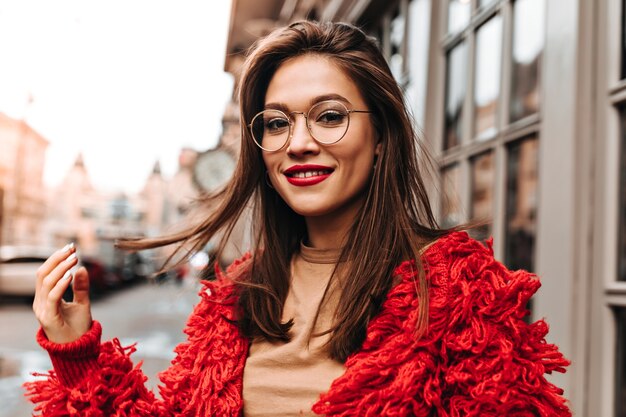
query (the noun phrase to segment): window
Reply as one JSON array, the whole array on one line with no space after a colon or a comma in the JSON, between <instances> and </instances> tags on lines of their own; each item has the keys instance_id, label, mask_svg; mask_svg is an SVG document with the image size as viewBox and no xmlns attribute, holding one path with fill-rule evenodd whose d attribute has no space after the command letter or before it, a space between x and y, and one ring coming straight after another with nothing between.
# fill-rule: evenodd
<instances>
[{"instance_id":1,"label":"window","mask_svg":"<svg viewBox=\"0 0 626 417\"><path fill-rule=\"evenodd\" d=\"M620 68L621 75L621 79L626 78L626 0L622 0L621 5L622 3L621 21L622 19L621 30L621 38L620 42L621 48L621 70Z\"/></svg>"},{"instance_id":2,"label":"window","mask_svg":"<svg viewBox=\"0 0 626 417\"><path fill-rule=\"evenodd\" d=\"M395 78L403 84L406 77L407 68L406 57L407 54L405 49L406 39L406 25L407 15L396 9L395 16L391 19L389 35L390 56L388 60L390 68Z\"/></svg>"},{"instance_id":3,"label":"window","mask_svg":"<svg viewBox=\"0 0 626 417\"><path fill-rule=\"evenodd\" d=\"M447 58L446 81L445 131L444 149L448 149L460 144L462 136L464 98L466 93L467 55L467 49L465 43L461 43L452 49L448 54Z\"/></svg>"},{"instance_id":4,"label":"window","mask_svg":"<svg viewBox=\"0 0 626 417\"><path fill-rule=\"evenodd\" d=\"M616 340L616 379L615 383L616 387L615 396L616 400L615 405L615 417L626 417L626 307L615 308L615 316L617 325Z\"/></svg>"},{"instance_id":5,"label":"window","mask_svg":"<svg viewBox=\"0 0 626 417\"><path fill-rule=\"evenodd\" d=\"M470 20L470 12L471 0L450 0L448 10L448 33L454 33L459 31L466 27Z\"/></svg>"},{"instance_id":6,"label":"window","mask_svg":"<svg viewBox=\"0 0 626 417\"><path fill-rule=\"evenodd\" d=\"M374 26L368 28L369 33L378 38L384 55L395 78L405 93L405 97L415 121L420 128L424 122L424 113L426 96L429 53L431 0L399 0L390 3L389 8L381 14L380 18Z\"/></svg>"},{"instance_id":7,"label":"window","mask_svg":"<svg viewBox=\"0 0 626 417\"><path fill-rule=\"evenodd\" d=\"M494 198L495 169L494 164L494 152L488 152L475 157L471 161L471 208L470 213L473 220L483 223L478 228L473 231L473 237L482 240L489 238L491 231L491 223L493 218Z\"/></svg>"},{"instance_id":8,"label":"window","mask_svg":"<svg viewBox=\"0 0 626 417\"><path fill-rule=\"evenodd\" d=\"M399 0L393 6L383 13L376 25L369 29L374 36L379 39L382 52L388 63L392 73L400 85L405 88L408 81L409 71L408 48L409 10L409 6L410 0Z\"/></svg>"},{"instance_id":9,"label":"window","mask_svg":"<svg viewBox=\"0 0 626 417\"><path fill-rule=\"evenodd\" d=\"M447 228L452 227L459 224L461 220L461 202L459 197L460 183L460 166L457 164L445 168L442 172L443 184L441 205L442 209L442 219L441 223L442 227Z\"/></svg>"},{"instance_id":10,"label":"window","mask_svg":"<svg viewBox=\"0 0 626 417\"><path fill-rule=\"evenodd\" d=\"M495 0L478 0L478 6L479 8L483 8L495 2Z\"/></svg>"},{"instance_id":11,"label":"window","mask_svg":"<svg viewBox=\"0 0 626 417\"><path fill-rule=\"evenodd\" d=\"M470 1L448 0L448 29L441 40L442 54L445 58L445 79L442 116L443 130L438 146L441 171L442 189L445 195L440 214L443 226L471 221L480 223L471 234L481 241L494 235L496 255L511 268L534 270L537 215L538 166L540 135L540 65L544 42L545 0L480 0ZM449 194L453 191L467 199L452 199Z\"/></svg>"},{"instance_id":12,"label":"window","mask_svg":"<svg viewBox=\"0 0 626 417\"><path fill-rule=\"evenodd\" d=\"M412 110L416 122L420 127L424 126L427 89L427 79L429 59L430 22L431 6L431 0L413 0L409 3L408 10L407 50L408 56L408 81L406 87L406 98Z\"/></svg>"},{"instance_id":13,"label":"window","mask_svg":"<svg viewBox=\"0 0 626 417\"><path fill-rule=\"evenodd\" d=\"M509 120L513 122L538 112L540 93L539 89L540 81L540 68L545 36L544 22L545 18L545 0L516 0L513 6L513 32L511 94L509 113Z\"/></svg>"},{"instance_id":14,"label":"window","mask_svg":"<svg viewBox=\"0 0 626 417\"><path fill-rule=\"evenodd\" d=\"M502 34L502 22L500 16L496 15L478 29L476 36L476 47L474 81L474 134L479 139L487 139L495 135L497 127L497 114L498 100L500 93L500 73Z\"/></svg>"},{"instance_id":15,"label":"window","mask_svg":"<svg viewBox=\"0 0 626 417\"><path fill-rule=\"evenodd\" d=\"M602 59L596 64L597 71L610 70L607 79L601 79L598 87L600 91L606 91L606 107L602 107L597 125L608 126L601 148L605 149L598 161L599 167L598 172L602 172L604 165L612 167L607 175L606 184L614 184L606 189L606 202L615 216L606 216L609 220L603 233L609 236L608 240L615 250L611 255L615 255L614 262L606 268L607 275L602 277L601 295L602 299L601 308L611 310L613 320L603 326L606 330L601 341L602 347L610 346L612 354L602 358L602 367L610 370L610 378L600 380L599 383L605 392L610 390L612 394L612 413L603 413L616 417L626 417L626 93L625 83L626 73L626 0L618 1L606 0L604 5L607 21L603 28L609 42L598 47L604 52L599 55ZM602 264L602 259L598 259L598 264Z\"/></svg>"},{"instance_id":16,"label":"window","mask_svg":"<svg viewBox=\"0 0 626 417\"><path fill-rule=\"evenodd\" d=\"M524 269L530 271L535 270L535 243L538 177L538 143L537 136L533 136L515 142L509 145L507 163L507 181L505 235L505 255L504 259L507 266L512 269Z\"/></svg>"},{"instance_id":17,"label":"window","mask_svg":"<svg viewBox=\"0 0 626 417\"><path fill-rule=\"evenodd\" d=\"M620 200L619 215L620 224L619 224L618 247L618 264L617 279L620 281L626 281L626 105L620 110L621 128L621 150L620 154L621 158L620 166L620 183L619 196Z\"/></svg>"}]
</instances>

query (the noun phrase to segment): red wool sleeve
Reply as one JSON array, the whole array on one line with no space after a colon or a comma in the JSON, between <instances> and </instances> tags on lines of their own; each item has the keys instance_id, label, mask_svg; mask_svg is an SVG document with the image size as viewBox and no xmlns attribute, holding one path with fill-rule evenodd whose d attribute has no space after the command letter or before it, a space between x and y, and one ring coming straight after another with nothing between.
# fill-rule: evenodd
<instances>
[{"instance_id":1,"label":"red wool sleeve","mask_svg":"<svg viewBox=\"0 0 626 417\"><path fill-rule=\"evenodd\" d=\"M46 378L24 384L31 401L36 404L34 412L43 417L80 416L125 416L142 417L152 416L161 417L168 416L164 402L157 399L144 385L146 378L138 366L133 366L129 355L136 350L134 346L122 347L117 339L100 344L101 326L95 320L92 329L76 341L68 344L55 344L47 340L41 329L38 335L38 341L49 353L54 369L47 374L36 374L35 376Z\"/></svg>"},{"instance_id":2,"label":"red wool sleeve","mask_svg":"<svg viewBox=\"0 0 626 417\"><path fill-rule=\"evenodd\" d=\"M80 338L72 343L58 344L49 341L44 331L40 328L36 337L37 342L48 352L57 377L62 384L69 387L72 387L79 383L91 372L98 368L97 359L100 352L100 341L102 328L99 322L93 321L91 329Z\"/></svg>"},{"instance_id":3,"label":"red wool sleeve","mask_svg":"<svg viewBox=\"0 0 626 417\"><path fill-rule=\"evenodd\" d=\"M160 374L160 398L146 388L145 383L147 379L141 370L141 363L134 365L130 357L135 350L134 346L123 347L117 339L100 344L101 326L94 320L92 329L76 341L69 344L55 344L49 341L41 330L38 335L38 341L49 353L55 369L46 374L35 374L39 379L25 384L26 396L35 404L34 415L44 417L88 416L93 417L168 417L184 415L229 416L239 415L241 409L240 384L247 345L244 339L236 337L232 314L233 286L222 273L215 282L206 282L200 294L201 300L195 308L189 319L185 331L189 339L175 348L176 356L169 368ZM232 268L239 268L242 262L236 263Z\"/></svg>"},{"instance_id":4,"label":"red wool sleeve","mask_svg":"<svg viewBox=\"0 0 626 417\"><path fill-rule=\"evenodd\" d=\"M554 371L563 372L569 363L558 350L557 346L546 341L548 326L543 319L528 325L523 318L528 314L527 303L540 286L539 280L533 275L525 271L511 271L494 259L490 240L487 247L467 237L457 244L450 246L446 258L450 260L446 298L448 302L448 318L446 329L442 334L440 349L441 366L443 370L441 416L571 416L561 389L549 382L544 376Z\"/></svg>"}]
</instances>

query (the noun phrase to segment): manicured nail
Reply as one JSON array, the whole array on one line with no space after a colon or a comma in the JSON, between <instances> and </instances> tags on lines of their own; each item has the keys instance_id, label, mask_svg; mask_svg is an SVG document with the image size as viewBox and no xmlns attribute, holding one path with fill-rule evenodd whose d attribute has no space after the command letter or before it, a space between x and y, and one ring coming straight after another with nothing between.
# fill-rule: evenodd
<instances>
[{"instance_id":1,"label":"manicured nail","mask_svg":"<svg viewBox=\"0 0 626 417\"><path fill-rule=\"evenodd\" d=\"M72 278L72 274L71 271L67 271L63 276L62 279L65 280L70 279Z\"/></svg>"},{"instance_id":2,"label":"manicured nail","mask_svg":"<svg viewBox=\"0 0 626 417\"><path fill-rule=\"evenodd\" d=\"M69 262L70 262L74 261L77 257L76 253L73 253L69 256L68 256L66 260Z\"/></svg>"},{"instance_id":3,"label":"manicured nail","mask_svg":"<svg viewBox=\"0 0 626 417\"><path fill-rule=\"evenodd\" d=\"M74 247L74 243L72 242L64 246L61 251L64 252L68 252Z\"/></svg>"}]
</instances>

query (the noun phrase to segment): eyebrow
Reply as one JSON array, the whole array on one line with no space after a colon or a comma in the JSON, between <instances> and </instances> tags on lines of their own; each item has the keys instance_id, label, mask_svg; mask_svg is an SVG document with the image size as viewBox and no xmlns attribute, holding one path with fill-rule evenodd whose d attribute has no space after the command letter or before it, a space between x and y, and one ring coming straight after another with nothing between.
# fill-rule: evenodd
<instances>
[{"instance_id":1,"label":"eyebrow","mask_svg":"<svg viewBox=\"0 0 626 417\"><path fill-rule=\"evenodd\" d=\"M318 96L312 98L309 102L309 107L320 102L331 100L336 100L342 102L347 105L351 105L352 104L349 100L342 96L338 94L326 94ZM264 109L273 109L280 110L287 113L290 110L286 104L277 102L275 102L265 104Z\"/></svg>"}]
</instances>

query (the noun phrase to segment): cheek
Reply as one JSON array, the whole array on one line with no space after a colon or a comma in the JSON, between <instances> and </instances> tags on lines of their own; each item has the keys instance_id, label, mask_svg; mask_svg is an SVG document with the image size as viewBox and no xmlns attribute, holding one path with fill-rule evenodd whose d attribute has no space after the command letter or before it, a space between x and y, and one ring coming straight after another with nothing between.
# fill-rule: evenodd
<instances>
[{"instance_id":1,"label":"cheek","mask_svg":"<svg viewBox=\"0 0 626 417\"><path fill-rule=\"evenodd\" d=\"M272 168L275 166L276 162L275 163L275 158L272 158L272 155L269 155L263 152L262 156L263 162L267 171L268 171L271 177L274 173L275 170Z\"/></svg>"},{"instance_id":2,"label":"cheek","mask_svg":"<svg viewBox=\"0 0 626 417\"><path fill-rule=\"evenodd\" d=\"M280 175L278 168L280 164L281 160L278 154L269 154L263 153L263 161L266 169L266 173L264 175L263 181L270 181L272 187L277 192L284 198L282 191L280 188L282 184L280 180Z\"/></svg>"},{"instance_id":3,"label":"cheek","mask_svg":"<svg viewBox=\"0 0 626 417\"><path fill-rule=\"evenodd\" d=\"M378 146L375 142L374 138L371 134L371 132L365 131L359 140L355 140L350 147L341 152L341 155L337 155L338 159L342 160L349 169L352 175L359 177L369 176L373 168L375 155L376 155Z\"/></svg>"}]
</instances>

